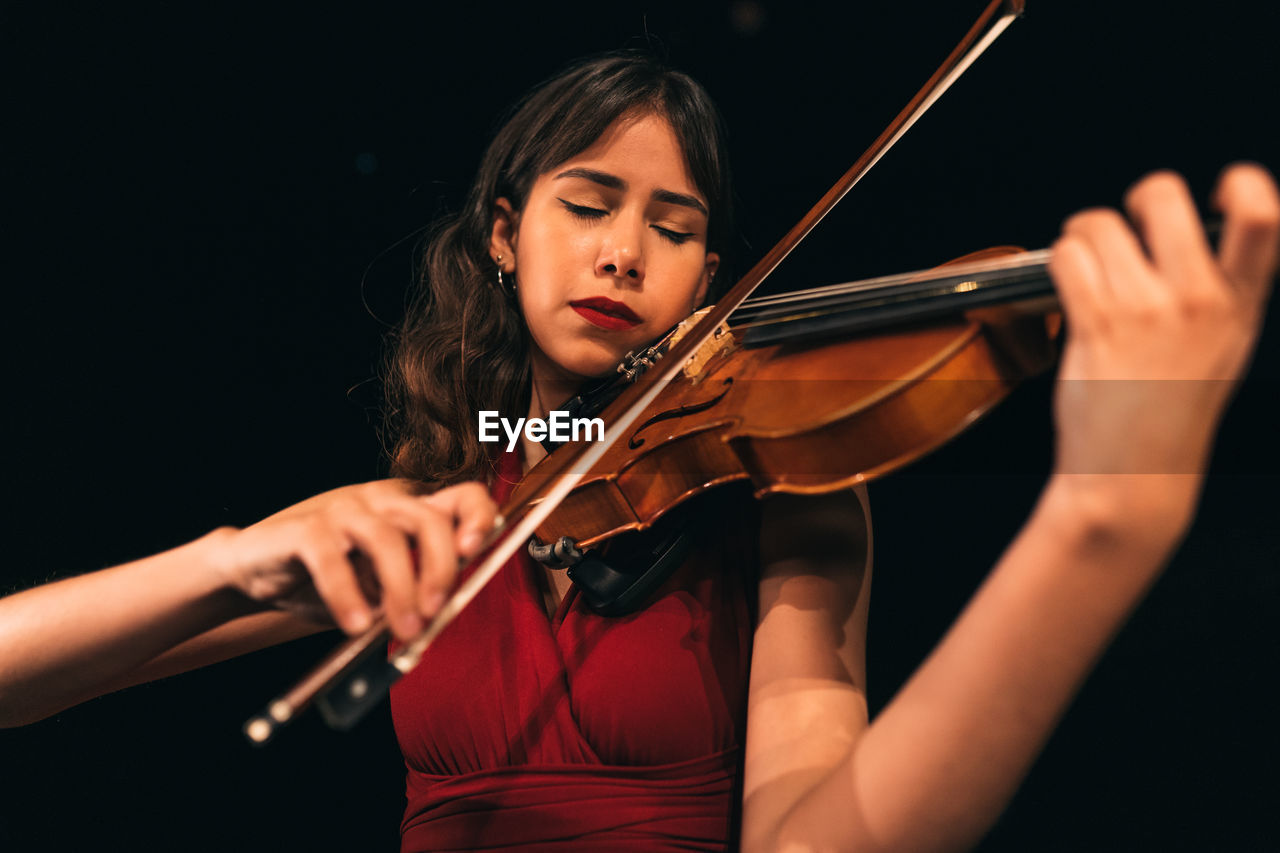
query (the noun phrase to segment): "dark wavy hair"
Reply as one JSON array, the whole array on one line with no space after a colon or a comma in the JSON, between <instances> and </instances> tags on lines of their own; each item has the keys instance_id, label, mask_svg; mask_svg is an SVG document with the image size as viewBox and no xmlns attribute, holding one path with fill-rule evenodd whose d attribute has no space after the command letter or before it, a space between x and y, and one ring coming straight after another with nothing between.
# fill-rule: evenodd
<instances>
[{"instance_id":1,"label":"dark wavy hair","mask_svg":"<svg viewBox=\"0 0 1280 853\"><path fill-rule=\"evenodd\" d=\"M384 374L387 397L385 437L390 439L391 473L434 488L470 479L486 481L492 473L491 453L477 440L477 411L491 409L512 420L527 415L531 390L527 328L513 299L497 285L495 265L489 253L495 199L505 196L517 211L522 210L535 178L590 147L618 117L635 114L660 114L670 123L682 148L695 183L709 204L707 249L725 255L732 231L730 178L721 120L706 91L688 75L671 69L654 56L636 52L616 52L579 61L535 88L515 105L483 156L462 211L435 224L422 254L417 280L402 324L391 334Z\"/></svg>"}]
</instances>

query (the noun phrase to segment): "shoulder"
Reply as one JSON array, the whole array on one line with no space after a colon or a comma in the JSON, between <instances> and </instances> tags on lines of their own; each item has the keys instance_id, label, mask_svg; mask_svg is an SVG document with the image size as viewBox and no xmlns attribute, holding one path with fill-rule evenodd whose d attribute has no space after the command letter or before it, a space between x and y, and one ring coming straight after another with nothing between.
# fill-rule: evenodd
<instances>
[{"instance_id":1,"label":"shoulder","mask_svg":"<svg viewBox=\"0 0 1280 853\"><path fill-rule=\"evenodd\" d=\"M760 559L763 580L798 573L845 576L852 567L858 575L870 567L871 523L866 486L858 486L823 495L775 494L762 501L760 513Z\"/></svg>"}]
</instances>

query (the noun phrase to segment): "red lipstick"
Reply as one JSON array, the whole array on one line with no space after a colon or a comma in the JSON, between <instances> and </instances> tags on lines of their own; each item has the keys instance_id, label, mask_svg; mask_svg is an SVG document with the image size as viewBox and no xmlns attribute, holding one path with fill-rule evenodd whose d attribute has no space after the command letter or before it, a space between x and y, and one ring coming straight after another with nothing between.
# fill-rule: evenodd
<instances>
[{"instance_id":1,"label":"red lipstick","mask_svg":"<svg viewBox=\"0 0 1280 853\"><path fill-rule=\"evenodd\" d=\"M604 297L593 297L588 299L576 300L568 303L577 313L593 325L610 330L626 330L640 324L643 320L624 304Z\"/></svg>"}]
</instances>

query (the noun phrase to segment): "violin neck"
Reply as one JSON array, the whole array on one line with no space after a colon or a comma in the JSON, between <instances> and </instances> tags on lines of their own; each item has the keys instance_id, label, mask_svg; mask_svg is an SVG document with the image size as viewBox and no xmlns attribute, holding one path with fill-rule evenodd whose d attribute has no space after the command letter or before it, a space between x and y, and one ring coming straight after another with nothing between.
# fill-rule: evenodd
<instances>
[{"instance_id":1,"label":"violin neck","mask_svg":"<svg viewBox=\"0 0 1280 853\"><path fill-rule=\"evenodd\" d=\"M931 270L883 277L749 300L731 316L731 325L742 332L743 345L758 346L833 337L919 323L960 314L976 308L1027 302L1051 305L1055 292L1047 270L1050 251L1046 249L1003 256L997 259L950 265Z\"/></svg>"}]
</instances>

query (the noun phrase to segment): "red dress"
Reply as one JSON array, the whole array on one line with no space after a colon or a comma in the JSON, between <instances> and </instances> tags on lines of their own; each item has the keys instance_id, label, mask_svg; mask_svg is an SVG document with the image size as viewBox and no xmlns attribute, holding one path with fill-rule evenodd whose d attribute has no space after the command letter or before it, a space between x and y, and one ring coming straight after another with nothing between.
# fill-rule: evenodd
<instances>
[{"instance_id":1,"label":"red dress","mask_svg":"<svg viewBox=\"0 0 1280 853\"><path fill-rule=\"evenodd\" d=\"M550 621L543 605L538 566L521 551L439 638L420 665L391 689L393 722L407 764L407 807L402 826L402 852L518 848L536 850L725 850L734 846L738 827L746 696L755 597L742 563L754 557L727 537L727 519L705 519L705 535L687 562L640 612L621 617L597 616L571 588ZM494 498L505 500L520 472L517 455L501 456Z\"/></svg>"}]
</instances>

